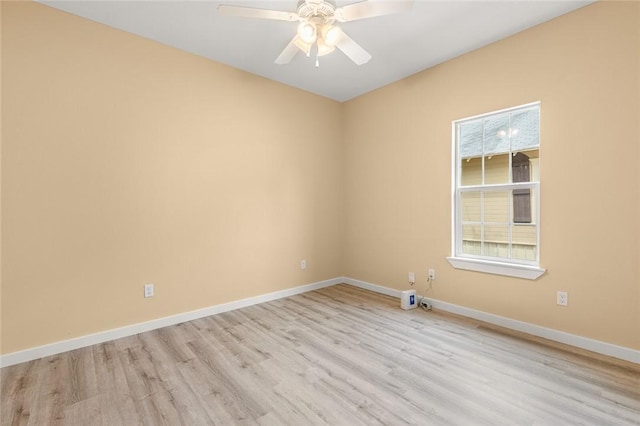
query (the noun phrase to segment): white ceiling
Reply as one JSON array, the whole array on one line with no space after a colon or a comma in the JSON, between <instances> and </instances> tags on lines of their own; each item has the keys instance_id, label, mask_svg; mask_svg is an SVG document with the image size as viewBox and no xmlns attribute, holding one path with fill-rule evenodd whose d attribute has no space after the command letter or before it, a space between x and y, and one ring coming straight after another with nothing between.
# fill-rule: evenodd
<instances>
[{"instance_id":1,"label":"white ceiling","mask_svg":"<svg viewBox=\"0 0 640 426\"><path fill-rule=\"evenodd\" d=\"M580 0L540 1L509 0L495 1L473 0L464 1L450 0L433 1L415 0L409 12L340 24L343 30L370 53L374 57L366 64L357 66L338 50L320 59L320 67L316 68L313 61L300 52L289 65L277 65L273 62L295 33L297 23L221 16L216 11L220 3L269 9L296 11L297 0L259 1L224 0L220 1L160 1L156 0L120 1L114 0L92 1L61 1L39 0L44 4L192 53L310 92L340 101L345 101L373 90L581 7L593 2ZM338 7L357 2L353 0L337 0Z\"/></svg>"}]
</instances>

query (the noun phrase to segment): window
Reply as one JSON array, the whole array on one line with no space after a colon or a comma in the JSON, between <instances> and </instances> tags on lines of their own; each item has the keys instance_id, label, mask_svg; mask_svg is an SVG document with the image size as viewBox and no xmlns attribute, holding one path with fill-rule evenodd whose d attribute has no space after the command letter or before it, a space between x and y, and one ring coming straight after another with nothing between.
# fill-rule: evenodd
<instances>
[{"instance_id":1,"label":"window","mask_svg":"<svg viewBox=\"0 0 640 426\"><path fill-rule=\"evenodd\" d=\"M539 267L539 126L540 106L538 102L453 122L453 140L454 148L452 256L447 259L457 268L535 279L545 271Z\"/></svg>"}]
</instances>

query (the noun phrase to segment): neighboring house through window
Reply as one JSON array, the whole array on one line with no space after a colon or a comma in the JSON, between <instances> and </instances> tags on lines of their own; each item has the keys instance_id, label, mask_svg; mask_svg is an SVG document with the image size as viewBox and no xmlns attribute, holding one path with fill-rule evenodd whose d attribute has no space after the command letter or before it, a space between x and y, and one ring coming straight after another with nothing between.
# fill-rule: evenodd
<instances>
[{"instance_id":1,"label":"neighboring house through window","mask_svg":"<svg viewBox=\"0 0 640 426\"><path fill-rule=\"evenodd\" d=\"M530 189L513 189L513 219L514 223L531 223L531 200ZM521 182L530 182L530 157L522 152L516 152L512 158L512 180L514 183Z\"/></svg>"},{"instance_id":2,"label":"neighboring house through window","mask_svg":"<svg viewBox=\"0 0 640 426\"><path fill-rule=\"evenodd\" d=\"M535 103L460 120L453 122L454 167L453 186L453 227L452 256L448 258L453 267L534 279L545 271L539 267L539 213L540 103Z\"/></svg>"}]
</instances>

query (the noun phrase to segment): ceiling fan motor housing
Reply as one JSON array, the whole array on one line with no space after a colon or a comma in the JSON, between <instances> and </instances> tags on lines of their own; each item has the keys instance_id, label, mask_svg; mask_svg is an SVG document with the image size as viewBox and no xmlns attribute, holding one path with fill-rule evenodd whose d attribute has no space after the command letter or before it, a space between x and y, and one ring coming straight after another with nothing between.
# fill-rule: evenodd
<instances>
[{"instance_id":1,"label":"ceiling fan motor housing","mask_svg":"<svg viewBox=\"0 0 640 426\"><path fill-rule=\"evenodd\" d=\"M335 19L334 16L336 5L334 2L325 0L301 0L298 4L297 14L298 14L300 18L309 19L317 17L322 18L324 22L332 23Z\"/></svg>"}]
</instances>

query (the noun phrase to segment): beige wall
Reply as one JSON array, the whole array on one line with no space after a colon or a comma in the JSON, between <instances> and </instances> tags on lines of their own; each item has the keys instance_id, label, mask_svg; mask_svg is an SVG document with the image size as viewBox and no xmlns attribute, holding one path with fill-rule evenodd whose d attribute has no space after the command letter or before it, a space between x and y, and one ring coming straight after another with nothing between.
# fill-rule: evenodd
<instances>
[{"instance_id":1,"label":"beige wall","mask_svg":"<svg viewBox=\"0 0 640 426\"><path fill-rule=\"evenodd\" d=\"M407 289L406 271L419 273L418 290L424 290L427 268L436 268L437 276L431 297L455 304L631 348L640 349L640 235L639 176L638 167L640 131L640 3L612 2L594 4L356 99L345 104L345 276L399 289ZM451 121L456 119L541 100L541 263L548 272L536 281L531 281L453 269L445 259L451 252ZM557 290L569 291L569 307L556 306Z\"/></svg>"},{"instance_id":2,"label":"beige wall","mask_svg":"<svg viewBox=\"0 0 640 426\"><path fill-rule=\"evenodd\" d=\"M3 348L2 341L3 343L2 326L2 252L2 244L0 242L0 355L3 354ZM2 241L2 154L2 131L0 130L0 241ZM2 128L2 90L2 84L0 83L0 128ZM0 53L0 82L2 82L2 56ZM2 37L1 24L0 27L0 46L2 46ZM0 7L0 24L2 21L2 7Z\"/></svg>"},{"instance_id":3,"label":"beige wall","mask_svg":"<svg viewBox=\"0 0 640 426\"><path fill-rule=\"evenodd\" d=\"M2 208L2 352L6 353L331 278L341 276L341 192L342 176L341 105L162 45L39 5L2 2L2 101L3 105ZM144 283L155 283L156 296L150 300L142 297ZM308 270L300 271L300 259L308 261ZM316 117L322 117L323 126L317 126Z\"/></svg>"},{"instance_id":4,"label":"beige wall","mask_svg":"<svg viewBox=\"0 0 640 426\"><path fill-rule=\"evenodd\" d=\"M438 270L432 296L448 302L640 350L640 173L632 159L640 159L640 50L640 6L636 3L595 4L342 105L39 5L2 3L2 350L2 354L342 275L405 290L407 270L417 272L423 287L428 266ZM455 270L444 260L450 253L451 120L534 101L541 100L542 263L549 271L536 282ZM555 306L556 290L569 291L569 308ZM142 299L142 285L152 281L156 286L155 298ZM324 116L320 133L313 120L318 114ZM310 263L306 272L298 268L302 257Z\"/></svg>"}]
</instances>

